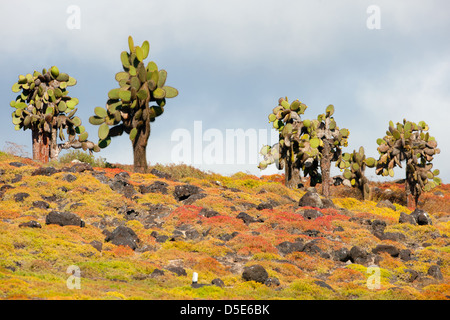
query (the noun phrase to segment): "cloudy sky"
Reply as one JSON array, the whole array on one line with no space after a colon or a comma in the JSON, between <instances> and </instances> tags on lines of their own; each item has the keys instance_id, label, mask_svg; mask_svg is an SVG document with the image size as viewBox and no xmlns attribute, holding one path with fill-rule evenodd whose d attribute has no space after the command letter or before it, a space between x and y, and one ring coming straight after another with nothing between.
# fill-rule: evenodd
<instances>
[{"instance_id":1,"label":"cloudy sky","mask_svg":"<svg viewBox=\"0 0 450 320\"><path fill-rule=\"evenodd\" d=\"M128 48L127 39L130 34L139 46L145 39L150 42L150 58L168 72L167 84L179 89L179 96L168 101L164 114L153 123L147 157L152 164L177 162L183 160L200 168L225 174L246 171L259 175L255 156L263 144L271 141L271 127L266 117L277 104L278 98L286 96L291 100L299 99L308 106L304 118L312 118L323 112L328 104L336 106L335 118L339 126L350 129L348 153L364 145L368 156L378 157L376 139L384 136L389 120L401 122L405 118L416 122L423 120L427 122L441 149L441 154L435 157L434 166L440 169L444 182L449 183L450 142L445 138L450 116L450 21L450 3L446 0L433 1L403 0L395 1L333 0L241 0L75 1L18 1L0 2L0 52L2 75L0 79L0 101L5 114L0 119L0 149L4 149L9 141L22 145L31 153L31 131L15 131L11 122L9 102L17 96L10 90L18 76L55 65L78 80L78 85L69 88L69 95L80 100L78 112L93 141L97 141L97 127L90 125L88 119L96 106L104 106L110 89L118 87L113 75L121 70L120 53ZM97 155L106 158L109 162L132 163L132 149L128 136L113 138L110 146ZM369 177L379 181L372 169L367 169ZM396 169L396 178L405 177L402 169ZM267 174L277 172L273 168L261 172ZM244 156L237 151L244 149Z\"/></svg>"}]
</instances>

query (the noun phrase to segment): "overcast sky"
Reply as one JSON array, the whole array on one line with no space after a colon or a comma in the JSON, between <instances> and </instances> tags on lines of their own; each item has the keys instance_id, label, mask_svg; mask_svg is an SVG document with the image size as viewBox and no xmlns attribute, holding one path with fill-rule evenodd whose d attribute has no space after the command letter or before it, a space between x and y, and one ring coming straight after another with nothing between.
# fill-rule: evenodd
<instances>
[{"instance_id":1,"label":"overcast sky","mask_svg":"<svg viewBox=\"0 0 450 320\"><path fill-rule=\"evenodd\" d=\"M412 121L426 121L442 152L432 161L446 184L450 179L450 141L446 140L450 113L450 2L446 0L434 1L420 1L306 0L302 1L240 0L80 1L0 1L0 51L2 76L0 80L0 101L5 114L0 119L0 149L4 149L8 140L24 145L31 155L31 131L15 131L10 115L13 110L8 103L17 96L10 90L19 75L55 66L77 79L78 85L69 88L69 95L80 100L78 114L94 142L98 140L97 127L89 124L88 119L95 107L105 105L108 91L118 86L114 74L121 71L120 52L128 49L127 38L131 34L138 46L145 40L150 41L150 55L146 61L152 60L168 72L167 84L179 89L179 96L168 100L164 114L153 123L147 155L151 164L175 162L174 153L185 147L183 156L197 167L225 174L241 171L260 174L254 155L270 137L272 128L266 117L277 104L278 98L286 96L291 100L299 99L308 106L304 118L314 118L330 104L334 105L337 124L350 130L349 145L344 151L350 152L364 145L367 155L378 158L376 139L384 136L390 120L401 122L405 118ZM132 147L127 135L113 139L110 146L97 155L106 158L109 162L132 163ZM248 153L243 162L232 155L227 164L231 143L226 133L240 134L238 129L247 130L248 137L257 132L256 140L240 138ZM175 139L180 132L191 137L191 156L185 152L189 147L187 138ZM367 176L378 181L373 169L367 169ZM396 169L395 179L404 177L403 169ZM194 151L194 145L199 146L199 138L203 149ZM277 172L273 168L261 172L267 174ZM222 138L223 150L216 148ZM203 153L214 155L212 162ZM374 4L379 12L368 10ZM210 154L213 141L216 150Z\"/></svg>"}]
</instances>

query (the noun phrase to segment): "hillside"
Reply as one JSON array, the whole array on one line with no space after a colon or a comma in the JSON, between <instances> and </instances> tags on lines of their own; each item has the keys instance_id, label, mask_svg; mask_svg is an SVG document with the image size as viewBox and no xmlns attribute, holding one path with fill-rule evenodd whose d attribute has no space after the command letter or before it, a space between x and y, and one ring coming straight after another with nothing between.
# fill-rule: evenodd
<instances>
[{"instance_id":1,"label":"hillside","mask_svg":"<svg viewBox=\"0 0 450 320\"><path fill-rule=\"evenodd\" d=\"M393 183L375 183L374 201L359 201L354 191L343 186L333 187L331 201L318 198L310 188L311 202L305 202L308 185L303 190L289 190L282 183L283 177L279 175L259 177L241 173L228 177L207 173L185 166L155 166L151 174L137 174L120 169L93 168L83 163L66 165L57 163L43 166L29 159L2 154L0 160L0 299L326 299L450 299L450 185L442 185L421 197L421 207L429 214L412 219L412 209L402 205L402 185ZM70 277L67 269L80 271L80 277ZM198 273L198 285L191 286L193 272ZM378 274L380 282L372 281Z\"/></svg>"}]
</instances>

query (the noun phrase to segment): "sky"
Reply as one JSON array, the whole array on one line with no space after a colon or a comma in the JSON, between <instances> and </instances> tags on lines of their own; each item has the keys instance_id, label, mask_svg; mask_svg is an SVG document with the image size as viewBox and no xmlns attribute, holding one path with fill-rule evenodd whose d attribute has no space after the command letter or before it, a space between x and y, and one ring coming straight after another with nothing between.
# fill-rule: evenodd
<instances>
[{"instance_id":1,"label":"sky","mask_svg":"<svg viewBox=\"0 0 450 320\"><path fill-rule=\"evenodd\" d=\"M343 152L351 152L363 145L367 156L378 158L376 139L384 137L389 121L426 121L442 152L432 160L445 184L450 182L450 143L447 132L450 115L450 30L450 1L400 0L395 1L365 0L247 0L69 1L0 1L0 56L2 75L0 79L0 101L4 116L0 117L0 149L5 149L10 141L20 145L31 155L31 131L14 131L10 115L13 110L8 104L17 96L10 89L19 76L56 65L60 70L77 79L77 85L69 88L69 96L79 98L78 113L92 141L97 141L97 126L90 125L88 120L96 106L105 106L108 91L119 86L113 77L121 70L120 53L128 48L127 36L132 35L137 46L147 39L150 44L150 54L146 61L155 61L159 68L169 72L166 84L179 89L179 96L167 100L164 114L153 121L146 158L152 164L187 163L204 170L229 175L242 170L256 175L278 173L273 166L261 172L257 167L259 150L265 144L275 144L277 136L267 117L282 96L291 101L298 99L308 106L304 118L314 118L330 104L335 106L335 119L339 127L350 129L349 144ZM112 163L133 163L132 146L127 134L113 139L111 145L96 155ZM371 180L382 181L386 178L376 176L373 169L367 168L366 174ZM404 169L396 168L395 179L404 178ZM335 167L331 174L340 174Z\"/></svg>"}]
</instances>

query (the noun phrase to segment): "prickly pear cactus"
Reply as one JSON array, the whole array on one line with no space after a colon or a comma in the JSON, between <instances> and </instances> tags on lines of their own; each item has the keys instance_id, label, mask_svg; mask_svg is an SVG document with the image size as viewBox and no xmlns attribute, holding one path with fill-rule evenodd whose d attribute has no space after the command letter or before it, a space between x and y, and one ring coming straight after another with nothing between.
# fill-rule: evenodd
<instances>
[{"instance_id":1,"label":"prickly pear cactus","mask_svg":"<svg viewBox=\"0 0 450 320\"><path fill-rule=\"evenodd\" d=\"M103 149L111 143L111 138L127 133L133 145L135 172L145 172L147 168L146 155L145 151L150 132L150 123L163 114L167 99L176 97L178 93L177 89L166 85L167 71L159 69L155 62L151 61L145 65L144 60L148 57L150 47L148 41L144 41L141 46L135 46L133 39L130 35L128 39L129 52L123 51L120 55L123 71L117 73L115 78L120 86L109 91L106 108L97 107L93 110L95 114L89 118L89 122L94 125L99 125L98 133L99 139L98 145ZM149 106L152 101L156 105Z\"/></svg>"},{"instance_id":2,"label":"prickly pear cactus","mask_svg":"<svg viewBox=\"0 0 450 320\"><path fill-rule=\"evenodd\" d=\"M84 150L99 151L99 148L92 142L87 140L88 135L79 117L75 116L77 110L75 107L79 102L77 98L69 97L67 88L76 84L76 80L72 77L65 73L61 73L56 66L52 66L49 70L44 69L41 73L35 70L33 74L19 75L19 79L12 87L12 91L16 93L20 93L14 101L11 101L10 106L15 109L12 114L12 120L16 130L25 129L31 129L33 133L33 158L45 162L56 159L61 149L76 148L83 148ZM69 140L58 145L57 140L58 136L62 142L66 140L65 131Z\"/></svg>"},{"instance_id":3,"label":"prickly pear cactus","mask_svg":"<svg viewBox=\"0 0 450 320\"><path fill-rule=\"evenodd\" d=\"M431 162L436 154L440 154L440 149L437 148L437 143L434 137L430 136L428 132L429 128L427 124L423 121L416 123L408 121L404 118L403 123L398 123L395 125L391 120L385 137L377 140L378 147L378 151L380 155L376 168L376 174L386 176L394 177L394 167L398 166L402 169L402 162L406 161L406 181L405 185L408 206L412 206L410 196L414 197L416 207L420 196L423 191L427 192L441 184L441 179L437 176L440 170L432 170L433 166Z\"/></svg>"},{"instance_id":4,"label":"prickly pear cactus","mask_svg":"<svg viewBox=\"0 0 450 320\"><path fill-rule=\"evenodd\" d=\"M310 183L313 187L316 183L321 183L323 179L328 179L322 185L322 191L325 196L329 196L329 172L331 161L336 161L341 154L341 147L347 145L347 139L350 132L346 129L339 129L333 117L334 109L332 105L327 106L325 113L312 120L306 119L302 120L300 115L304 114L307 106L297 100L291 103L286 99L280 98L278 105L269 116L269 121L273 123L273 127L279 131L279 143L271 147L266 145L262 148L260 153L264 156L264 160L260 163L259 168L263 169L275 162L280 170L285 166L286 185L292 187L296 185L297 181L289 183L290 177L298 177L301 169L305 176L310 175Z\"/></svg>"},{"instance_id":5,"label":"prickly pear cactus","mask_svg":"<svg viewBox=\"0 0 450 320\"><path fill-rule=\"evenodd\" d=\"M268 116L269 122L273 123L273 127L279 132L279 142L273 146L263 146L260 152L264 159L258 166L261 169L265 169L269 165L275 163L278 169L285 169L285 184L290 188L296 188L300 182L300 170L304 168L310 164L303 162L311 156L306 154L317 154L317 149L311 147L309 141L299 138L303 127L301 116L308 107L297 99L290 104L287 97L278 99L278 104Z\"/></svg>"},{"instance_id":6,"label":"prickly pear cactus","mask_svg":"<svg viewBox=\"0 0 450 320\"><path fill-rule=\"evenodd\" d=\"M364 148L360 147L359 151L357 153L354 149L353 153L343 153L336 163L336 166L340 168L343 173L343 177L350 185L359 189L364 200L369 200L370 194L369 180L365 176L365 171L366 167L374 168L378 162L373 157L366 158Z\"/></svg>"},{"instance_id":7,"label":"prickly pear cactus","mask_svg":"<svg viewBox=\"0 0 450 320\"><path fill-rule=\"evenodd\" d=\"M311 146L317 148L319 153L321 174L322 176L322 194L328 198L330 195L330 172L331 162L338 160L342 153L342 147L346 147L348 143L349 130L345 128L339 129L333 116L335 110L333 105L329 105L326 109L325 113L318 115L317 120L315 119L307 123L303 122L303 124L307 126L307 131L309 135L309 139Z\"/></svg>"}]
</instances>

